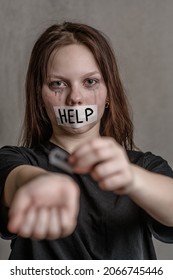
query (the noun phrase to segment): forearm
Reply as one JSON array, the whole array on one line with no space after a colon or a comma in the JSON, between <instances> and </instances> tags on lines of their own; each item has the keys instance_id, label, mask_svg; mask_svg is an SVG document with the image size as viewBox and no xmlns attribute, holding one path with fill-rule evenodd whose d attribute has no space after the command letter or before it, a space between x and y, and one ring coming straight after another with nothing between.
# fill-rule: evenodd
<instances>
[{"instance_id":1,"label":"forearm","mask_svg":"<svg viewBox=\"0 0 173 280\"><path fill-rule=\"evenodd\" d=\"M6 180L4 191L4 201L6 206L9 207L10 207L11 203L16 192L19 188L36 177L41 175L47 173L47 171L41 168L33 166L26 165L22 165L22 166L17 167L12 171L11 171Z\"/></svg>"},{"instance_id":2,"label":"forearm","mask_svg":"<svg viewBox=\"0 0 173 280\"><path fill-rule=\"evenodd\" d=\"M135 183L131 189L129 193L129 197L142 208L147 212L154 218L160 222L168 226L173 226L173 179L165 176L148 171L134 165L132 165L132 169L135 175L134 174L135 180L134 178Z\"/></svg>"}]
</instances>

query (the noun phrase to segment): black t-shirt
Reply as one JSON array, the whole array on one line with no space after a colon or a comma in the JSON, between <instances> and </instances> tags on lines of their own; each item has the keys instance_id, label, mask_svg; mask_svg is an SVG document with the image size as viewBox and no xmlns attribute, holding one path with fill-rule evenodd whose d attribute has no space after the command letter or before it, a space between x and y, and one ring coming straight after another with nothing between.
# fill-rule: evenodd
<instances>
[{"instance_id":1,"label":"black t-shirt","mask_svg":"<svg viewBox=\"0 0 173 280\"><path fill-rule=\"evenodd\" d=\"M12 239L10 259L72 259L129 259L133 260L152 259L156 258L152 240L152 235L161 241L169 243L173 243L173 228L162 225L151 217L142 209L138 206L127 196L118 196L111 192L104 191L99 188L97 183L88 175L78 175L74 174L73 177L78 183L81 191L80 202L80 209L77 226L74 232L68 237L55 240L42 240L38 241L20 237L9 233L7 229L8 212L1 201L0 210L0 229L1 237L7 239ZM50 150L56 148L61 149L50 142L44 144L32 149L21 147L6 146L0 149L0 190L1 198L5 181L8 175L15 167L25 164L37 166L53 172L63 172L57 168L49 164L48 155ZM156 156L149 152L145 153L137 151L126 151L131 162L148 170L168 176L173 177L173 172L165 160L158 156Z\"/></svg>"}]
</instances>

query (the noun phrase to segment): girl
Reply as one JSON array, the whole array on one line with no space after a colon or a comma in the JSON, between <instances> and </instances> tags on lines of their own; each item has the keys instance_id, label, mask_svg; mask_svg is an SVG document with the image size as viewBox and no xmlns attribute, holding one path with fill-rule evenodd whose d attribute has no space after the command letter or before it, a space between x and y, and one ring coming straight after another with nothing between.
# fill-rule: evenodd
<instances>
[{"instance_id":1,"label":"girl","mask_svg":"<svg viewBox=\"0 0 173 280\"><path fill-rule=\"evenodd\" d=\"M22 138L22 147L6 146L0 150L1 229L2 238L12 238L12 251L9 259L156 259L151 235L164 242L173 242L173 176L173 172L165 160L149 152L145 153L135 150L133 139L133 128L128 109L127 102L119 74L114 54L104 35L92 27L82 24L65 22L61 25L54 25L48 28L40 37L35 44L31 56L26 79L26 107ZM72 174L50 164L48 154L54 149L66 155Z\"/></svg>"}]
</instances>

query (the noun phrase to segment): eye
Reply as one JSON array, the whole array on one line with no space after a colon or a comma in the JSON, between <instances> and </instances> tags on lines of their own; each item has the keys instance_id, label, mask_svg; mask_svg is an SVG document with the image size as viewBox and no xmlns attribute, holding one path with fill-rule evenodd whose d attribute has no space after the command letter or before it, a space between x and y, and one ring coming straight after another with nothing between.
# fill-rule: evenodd
<instances>
[{"instance_id":1,"label":"eye","mask_svg":"<svg viewBox=\"0 0 173 280\"><path fill-rule=\"evenodd\" d=\"M99 81L96 79L89 78L85 80L84 85L89 88L93 87L98 84Z\"/></svg>"},{"instance_id":2,"label":"eye","mask_svg":"<svg viewBox=\"0 0 173 280\"><path fill-rule=\"evenodd\" d=\"M67 85L64 81L58 80L57 81L53 81L49 82L49 84L48 85L51 90L56 90L65 88Z\"/></svg>"}]
</instances>

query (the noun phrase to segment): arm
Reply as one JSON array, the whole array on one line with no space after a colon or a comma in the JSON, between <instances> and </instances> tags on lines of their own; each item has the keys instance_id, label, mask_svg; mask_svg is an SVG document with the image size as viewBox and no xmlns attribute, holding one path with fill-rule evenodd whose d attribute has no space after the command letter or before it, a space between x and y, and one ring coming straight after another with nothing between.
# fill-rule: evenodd
<instances>
[{"instance_id":1,"label":"arm","mask_svg":"<svg viewBox=\"0 0 173 280\"><path fill-rule=\"evenodd\" d=\"M163 224L169 226L173 226L173 179L165 176L153 173L132 164L129 161L125 151L116 141L111 138L105 137L100 137L89 142L79 147L70 157L69 161L73 166L75 172L82 173L89 172L94 179L98 181L99 185L103 190L112 191L120 195L127 195L154 218Z\"/></svg>"},{"instance_id":2,"label":"arm","mask_svg":"<svg viewBox=\"0 0 173 280\"><path fill-rule=\"evenodd\" d=\"M173 179L169 177L151 172L139 167L132 165L133 175L135 178L134 183L129 191L129 195L131 199L135 202L147 212L154 218L161 223L167 226L173 226Z\"/></svg>"},{"instance_id":3,"label":"arm","mask_svg":"<svg viewBox=\"0 0 173 280\"><path fill-rule=\"evenodd\" d=\"M9 216L9 222L8 227L11 232L18 234L24 237L28 237L38 239L53 239L66 236L72 233L76 226L79 207L79 190L77 185L69 176L48 172L38 167L24 165L15 168L8 176L6 180L4 192L4 200L7 206L10 207Z\"/></svg>"}]
</instances>

